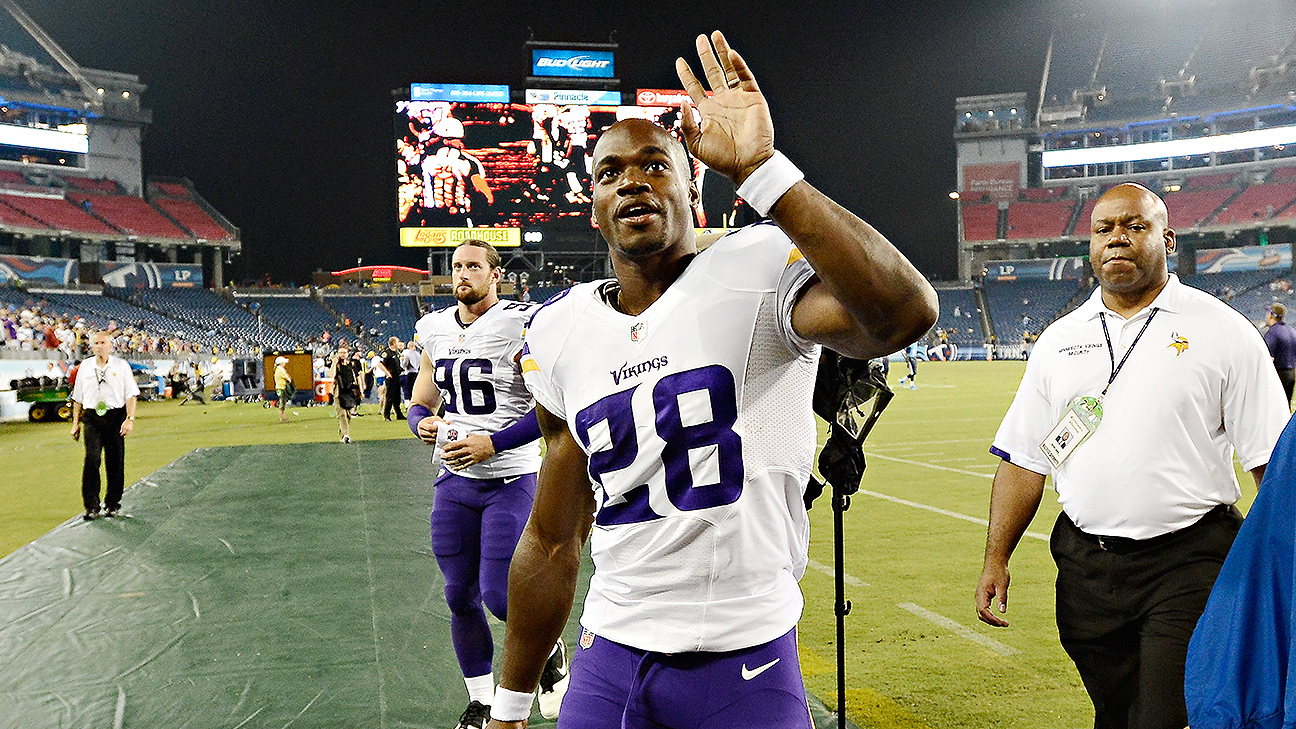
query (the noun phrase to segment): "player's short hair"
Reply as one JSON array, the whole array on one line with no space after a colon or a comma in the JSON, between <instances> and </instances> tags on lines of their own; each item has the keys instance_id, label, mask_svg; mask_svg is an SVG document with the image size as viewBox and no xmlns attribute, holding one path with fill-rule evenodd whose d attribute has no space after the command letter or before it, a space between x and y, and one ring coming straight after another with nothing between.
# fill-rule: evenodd
<instances>
[{"instance_id":1,"label":"player's short hair","mask_svg":"<svg viewBox=\"0 0 1296 729\"><path fill-rule=\"evenodd\" d=\"M502 259L497 249L490 243L474 238L466 238L455 248L457 249L466 246L471 246L483 249L486 253L487 264L493 269L502 267Z\"/></svg>"},{"instance_id":2,"label":"player's short hair","mask_svg":"<svg viewBox=\"0 0 1296 729\"><path fill-rule=\"evenodd\" d=\"M1280 320L1284 319L1286 311L1285 307L1279 303L1275 303L1270 306L1270 310L1272 314L1276 319Z\"/></svg>"}]
</instances>

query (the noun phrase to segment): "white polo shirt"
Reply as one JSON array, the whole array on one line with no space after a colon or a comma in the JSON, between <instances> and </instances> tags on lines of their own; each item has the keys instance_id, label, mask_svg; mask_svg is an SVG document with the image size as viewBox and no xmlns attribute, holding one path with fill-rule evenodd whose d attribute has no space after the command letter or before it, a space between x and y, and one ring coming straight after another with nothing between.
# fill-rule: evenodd
<instances>
[{"instance_id":1,"label":"white polo shirt","mask_svg":"<svg viewBox=\"0 0 1296 729\"><path fill-rule=\"evenodd\" d=\"M1079 308L1053 323L1040 335L1016 395L994 439L991 452L1023 468L1052 477L1064 511L1080 529L1093 534L1145 539L1189 526L1217 504L1232 504L1241 496L1232 465L1234 450L1246 471L1265 464L1289 417L1284 392L1260 334L1243 316L1214 297L1182 284L1174 274L1152 305L1127 320L1104 307L1099 289ZM1101 322L1104 315L1118 364L1154 310L1158 310L1106 394L1100 427L1055 470L1038 447L1076 397L1100 395L1113 369Z\"/></svg>"},{"instance_id":2,"label":"white polo shirt","mask_svg":"<svg viewBox=\"0 0 1296 729\"><path fill-rule=\"evenodd\" d=\"M130 367L125 360L110 356L105 366L101 369L97 363L97 359L93 357L83 360L79 368L74 389L71 398L88 410L94 410L98 403L102 401L111 409L124 407L128 399L139 395L139 390Z\"/></svg>"}]
</instances>

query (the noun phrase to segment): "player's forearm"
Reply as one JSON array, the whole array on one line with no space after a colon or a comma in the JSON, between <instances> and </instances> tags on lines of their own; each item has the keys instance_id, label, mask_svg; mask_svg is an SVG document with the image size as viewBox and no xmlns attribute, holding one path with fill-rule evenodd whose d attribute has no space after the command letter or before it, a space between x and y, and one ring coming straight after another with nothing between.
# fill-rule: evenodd
<instances>
[{"instance_id":1,"label":"player's forearm","mask_svg":"<svg viewBox=\"0 0 1296 729\"><path fill-rule=\"evenodd\" d=\"M127 417L130 419L134 419L136 410L137 398L135 397L129 397L126 401L125 406Z\"/></svg>"},{"instance_id":2,"label":"player's forearm","mask_svg":"<svg viewBox=\"0 0 1296 729\"><path fill-rule=\"evenodd\" d=\"M72 412L71 421L73 425L78 425L81 421L83 408L82 403L74 400L72 402Z\"/></svg>"},{"instance_id":3,"label":"player's forearm","mask_svg":"<svg viewBox=\"0 0 1296 729\"><path fill-rule=\"evenodd\" d=\"M578 537L561 544L545 544L529 523L517 545L510 568L508 586L508 615L500 687L526 693L536 689L546 660L568 619L573 602L579 567L581 541Z\"/></svg>"},{"instance_id":4,"label":"player's forearm","mask_svg":"<svg viewBox=\"0 0 1296 729\"><path fill-rule=\"evenodd\" d=\"M992 487L989 524L985 554L985 565L1006 566L1011 555L1037 512L1043 494L1044 476L1015 465L1007 461L1002 461L996 473Z\"/></svg>"},{"instance_id":5,"label":"player's forearm","mask_svg":"<svg viewBox=\"0 0 1296 729\"><path fill-rule=\"evenodd\" d=\"M934 290L919 271L877 230L802 180L786 192L771 210L771 215L807 259L826 288L850 318L844 325L845 333L825 343L838 351L857 357L870 357L895 351L915 341L930 329L938 314L937 298Z\"/></svg>"}]
</instances>

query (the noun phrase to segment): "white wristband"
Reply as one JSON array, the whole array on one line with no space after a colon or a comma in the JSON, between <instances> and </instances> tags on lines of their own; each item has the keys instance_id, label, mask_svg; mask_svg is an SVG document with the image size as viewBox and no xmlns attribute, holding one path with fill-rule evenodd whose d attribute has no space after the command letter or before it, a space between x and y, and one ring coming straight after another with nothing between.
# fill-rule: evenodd
<instances>
[{"instance_id":1,"label":"white wristband","mask_svg":"<svg viewBox=\"0 0 1296 729\"><path fill-rule=\"evenodd\" d=\"M754 208L763 216L767 216L779 199L793 186L804 178L804 174L782 153L776 150L771 157L761 164L742 184L737 191L739 196Z\"/></svg>"},{"instance_id":2,"label":"white wristband","mask_svg":"<svg viewBox=\"0 0 1296 729\"><path fill-rule=\"evenodd\" d=\"M514 691L498 686L496 690L491 708L491 715L492 719L503 722L515 722L522 721L530 717L534 693L525 693Z\"/></svg>"}]
</instances>

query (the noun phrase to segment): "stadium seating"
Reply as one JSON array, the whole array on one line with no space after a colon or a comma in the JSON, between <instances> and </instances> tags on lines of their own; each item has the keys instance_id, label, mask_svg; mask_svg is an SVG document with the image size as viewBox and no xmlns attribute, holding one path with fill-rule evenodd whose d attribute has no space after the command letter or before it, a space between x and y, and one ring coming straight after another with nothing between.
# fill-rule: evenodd
<instances>
[{"instance_id":1,"label":"stadium seating","mask_svg":"<svg viewBox=\"0 0 1296 729\"><path fill-rule=\"evenodd\" d=\"M963 230L963 239L970 241L993 240L998 239L998 223L999 209L997 203L978 203L962 206Z\"/></svg>"},{"instance_id":2,"label":"stadium seating","mask_svg":"<svg viewBox=\"0 0 1296 729\"><path fill-rule=\"evenodd\" d=\"M189 239L189 235L165 217L156 209L143 199L127 195L90 194L77 192L68 192L68 198L78 205L83 205L88 201L93 214L103 219L122 232L143 237L170 239Z\"/></svg>"},{"instance_id":3,"label":"stadium seating","mask_svg":"<svg viewBox=\"0 0 1296 729\"><path fill-rule=\"evenodd\" d=\"M14 207L3 203L4 199L13 196L5 195L0 195L0 223L9 226L38 229L51 229L50 225Z\"/></svg>"},{"instance_id":4,"label":"stadium seating","mask_svg":"<svg viewBox=\"0 0 1296 729\"><path fill-rule=\"evenodd\" d=\"M94 179L81 177L66 176L62 178L67 183L69 187L79 190L112 194L124 194L124 191L120 184L113 180L105 178L98 178Z\"/></svg>"},{"instance_id":5,"label":"stadium seating","mask_svg":"<svg viewBox=\"0 0 1296 729\"><path fill-rule=\"evenodd\" d=\"M1163 198L1169 213L1171 228L1184 229L1196 227L1207 221L1211 214L1236 192L1236 188L1224 188L1222 189L1183 191L1164 194Z\"/></svg>"},{"instance_id":6,"label":"stadium seating","mask_svg":"<svg viewBox=\"0 0 1296 729\"><path fill-rule=\"evenodd\" d=\"M1010 354L1021 341L1025 332L1039 333L1060 314L1062 310L1079 292L1077 281L993 281L987 280L983 286L997 340Z\"/></svg>"},{"instance_id":7,"label":"stadium seating","mask_svg":"<svg viewBox=\"0 0 1296 729\"><path fill-rule=\"evenodd\" d=\"M58 197L37 197L8 194L0 194L0 201L6 206L43 223L42 227L86 233L106 234L110 235L116 233L112 228L90 214L84 209L64 198Z\"/></svg>"},{"instance_id":8,"label":"stadium seating","mask_svg":"<svg viewBox=\"0 0 1296 729\"><path fill-rule=\"evenodd\" d=\"M1046 202L1014 202L1009 205L1006 239L1032 239L1059 238L1063 236L1077 203L1073 200Z\"/></svg>"},{"instance_id":9,"label":"stadium seating","mask_svg":"<svg viewBox=\"0 0 1296 729\"><path fill-rule=\"evenodd\" d=\"M243 347L253 343L271 349L296 348L300 342L270 326L264 326L248 311L228 301L210 289L148 289L114 290L113 295L143 307L159 311L179 320L190 323L207 333L205 338L222 347Z\"/></svg>"},{"instance_id":10,"label":"stadium seating","mask_svg":"<svg viewBox=\"0 0 1296 729\"><path fill-rule=\"evenodd\" d=\"M164 198L156 198L152 201L156 206L190 232L196 237L211 240L229 240L233 238L232 234L213 220L198 204L191 200Z\"/></svg>"},{"instance_id":11,"label":"stadium seating","mask_svg":"<svg viewBox=\"0 0 1296 729\"><path fill-rule=\"evenodd\" d=\"M339 323L333 315L307 296L284 296L235 294L238 304L255 312L259 310L262 315L282 328L303 343L317 337L324 331L331 331L337 328Z\"/></svg>"},{"instance_id":12,"label":"stadium seating","mask_svg":"<svg viewBox=\"0 0 1296 729\"><path fill-rule=\"evenodd\" d=\"M1296 180L1287 182L1272 182L1248 187L1225 208L1216 215L1214 222L1220 224L1243 224L1267 219L1286 212L1288 207L1296 197ZM1296 211L1292 211L1292 215L1296 215Z\"/></svg>"},{"instance_id":13,"label":"stadium seating","mask_svg":"<svg viewBox=\"0 0 1296 729\"><path fill-rule=\"evenodd\" d=\"M970 287L958 289L937 289L939 304L939 316L935 326L946 331L950 342L959 347L982 346L985 340L974 292Z\"/></svg>"},{"instance_id":14,"label":"stadium seating","mask_svg":"<svg viewBox=\"0 0 1296 729\"><path fill-rule=\"evenodd\" d=\"M326 295L323 302L356 325L362 324L371 342L376 345L384 345L390 336L396 336L405 341L412 340L418 317L414 299L410 296Z\"/></svg>"},{"instance_id":15,"label":"stadium seating","mask_svg":"<svg viewBox=\"0 0 1296 729\"><path fill-rule=\"evenodd\" d=\"M233 234L215 220L194 198L192 191L183 183L154 181L149 186L151 191L150 202L196 237L208 240L233 240Z\"/></svg>"}]
</instances>

